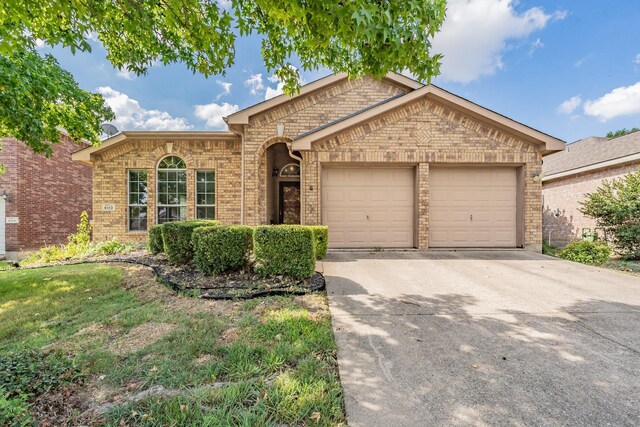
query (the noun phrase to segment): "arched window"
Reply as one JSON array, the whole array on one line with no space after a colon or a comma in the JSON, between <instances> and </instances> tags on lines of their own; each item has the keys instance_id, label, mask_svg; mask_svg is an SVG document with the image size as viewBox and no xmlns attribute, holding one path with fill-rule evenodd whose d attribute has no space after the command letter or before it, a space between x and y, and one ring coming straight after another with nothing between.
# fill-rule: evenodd
<instances>
[{"instance_id":1,"label":"arched window","mask_svg":"<svg viewBox=\"0 0 640 427\"><path fill-rule=\"evenodd\" d=\"M300 165L293 163L291 163L286 165L281 169L280 174L281 177L299 177L300 175Z\"/></svg>"},{"instance_id":2,"label":"arched window","mask_svg":"<svg viewBox=\"0 0 640 427\"><path fill-rule=\"evenodd\" d=\"M187 186L186 167L185 163L180 157L174 156L167 156L159 162L157 173L157 223L160 224L166 222L182 220L186 220L187 196Z\"/></svg>"}]
</instances>

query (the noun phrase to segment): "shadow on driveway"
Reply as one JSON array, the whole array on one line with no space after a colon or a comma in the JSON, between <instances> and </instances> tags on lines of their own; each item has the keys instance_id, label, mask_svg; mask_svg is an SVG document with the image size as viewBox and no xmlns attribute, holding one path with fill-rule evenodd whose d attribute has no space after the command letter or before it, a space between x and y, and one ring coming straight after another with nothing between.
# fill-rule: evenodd
<instances>
[{"instance_id":1,"label":"shadow on driveway","mask_svg":"<svg viewBox=\"0 0 640 427\"><path fill-rule=\"evenodd\" d=\"M355 254L330 256L324 264L337 343L341 378L344 386L348 421L351 426L481 425L572 425L577 426L638 425L640 416L640 280L626 275L554 260L535 254L529 259L516 257L449 256L463 263L441 266L444 270L432 267L439 260L409 252L405 257L396 255L382 260ZM566 273L567 269L579 271L570 277L554 277ZM535 267L521 266L530 261L543 262ZM531 278L539 269L541 274L536 281ZM380 263L377 271L370 262ZM548 263L557 263L557 269L551 268ZM446 268L456 269L445 275ZM523 271L534 267L529 275Z\"/></svg>"}]
</instances>

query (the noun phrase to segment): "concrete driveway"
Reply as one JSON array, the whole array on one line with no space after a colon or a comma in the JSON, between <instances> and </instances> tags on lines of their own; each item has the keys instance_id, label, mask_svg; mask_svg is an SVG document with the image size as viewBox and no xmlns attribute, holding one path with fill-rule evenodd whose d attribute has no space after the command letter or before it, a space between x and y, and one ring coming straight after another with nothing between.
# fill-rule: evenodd
<instances>
[{"instance_id":1,"label":"concrete driveway","mask_svg":"<svg viewBox=\"0 0 640 427\"><path fill-rule=\"evenodd\" d=\"M461 425L568 426L640 425L640 278L521 251L470 251L466 252L427 252L330 253L323 264L337 344L340 373L344 387L348 423L352 426L408 426Z\"/></svg>"}]
</instances>

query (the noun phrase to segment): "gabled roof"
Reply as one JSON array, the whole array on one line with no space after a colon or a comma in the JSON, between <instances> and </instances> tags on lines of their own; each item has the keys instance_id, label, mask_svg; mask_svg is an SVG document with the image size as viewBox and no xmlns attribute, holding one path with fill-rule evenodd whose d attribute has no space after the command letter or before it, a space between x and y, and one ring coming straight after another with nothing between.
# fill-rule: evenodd
<instances>
[{"instance_id":1,"label":"gabled roof","mask_svg":"<svg viewBox=\"0 0 640 427\"><path fill-rule=\"evenodd\" d=\"M299 93L293 97L283 94L231 114L224 119L229 126L248 124L250 117L262 112L276 107L290 101L295 97L299 97L311 93L328 86L336 84L348 78L347 73L337 73L328 76L302 86ZM410 78L394 72L389 72L385 78L395 84L403 87L410 91L423 87L423 84Z\"/></svg>"},{"instance_id":2,"label":"gabled roof","mask_svg":"<svg viewBox=\"0 0 640 427\"><path fill-rule=\"evenodd\" d=\"M546 157L543 162L543 172L545 181L592 170L624 163L635 160L640 161L640 131L612 139L591 136L567 145L564 151Z\"/></svg>"},{"instance_id":3,"label":"gabled roof","mask_svg":"<svg viewBox=\"0 0 640 427\"><path fill-rule=\"evenodd\" d=\"M153 139L160 140L165 139L172 140L197 140L206 139L229 140L238 140L238 136L232 132L224 131L123 131L105 140L99 145L91 146L83 149L72 154L72 160L86 162L91 162L91 156L121 144L126 140L137 139Z\"/></svg>"},{"instance_id":4,"label":"gabled roof","mask_svg":"<svg viewBox=\"0 0 640 427\"><path fill-rule=\"evenodd\" d=\"M429 98L479 119L534 143L544 144L544 154L556 152L564 149L565 144L563 141L518 122L433 85L427 85L401 96L392 98L312 130L294 138L293 150L310 150L312 142L328 138L349 128L365 122L424 97Z\"/></svg>"}]
</instances>

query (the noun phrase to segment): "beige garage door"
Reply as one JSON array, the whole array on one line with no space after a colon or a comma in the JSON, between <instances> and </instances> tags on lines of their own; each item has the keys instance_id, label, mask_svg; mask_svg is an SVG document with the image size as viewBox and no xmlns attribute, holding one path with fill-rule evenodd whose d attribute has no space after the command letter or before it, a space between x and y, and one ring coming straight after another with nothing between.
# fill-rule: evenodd
<instances>
[{"instance_id":1,"label":"beige garage door","mask_svg":"<svg viewBox=\"0 0 640 427\"><path fill-rule=\"evenodd\" d=\"M375 247L394 248L404 248L413 247L414 199L414 168L385 168L373 166L353 168L324 167L322 174L322 223L329 226L329 248L371 248Z\"/></svg>"},{"instance_id":2,"label":"beige garage door","mask_svg":"<svg viewBox=\"0 0 640 427\"><path fill-rule=\"evenodd\" d=\"M429 193L429 247L516 247L517 185L515 168L440 168L432 167L430 172Z\"/></svg>"}]
</instances>

